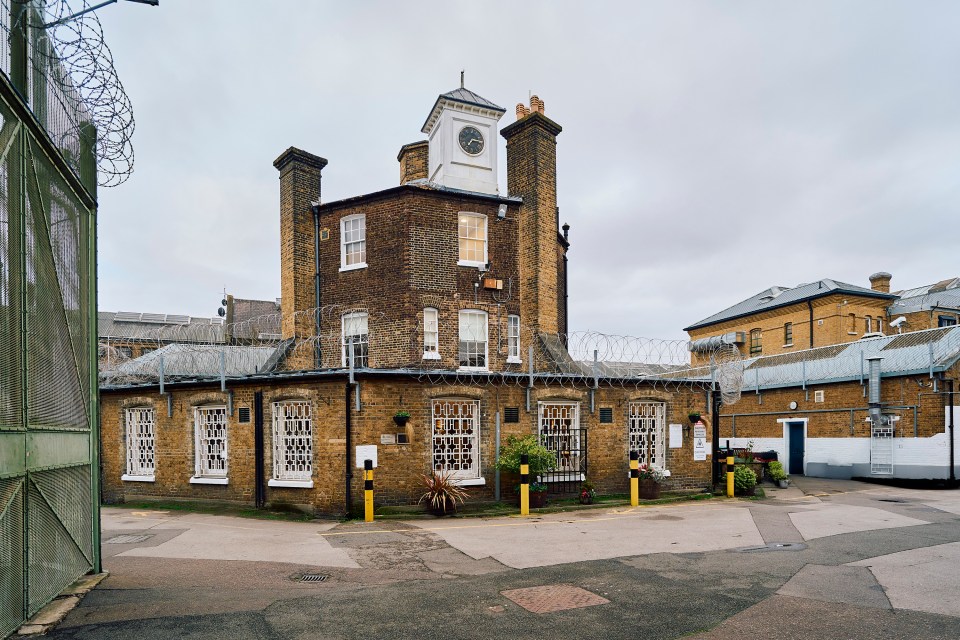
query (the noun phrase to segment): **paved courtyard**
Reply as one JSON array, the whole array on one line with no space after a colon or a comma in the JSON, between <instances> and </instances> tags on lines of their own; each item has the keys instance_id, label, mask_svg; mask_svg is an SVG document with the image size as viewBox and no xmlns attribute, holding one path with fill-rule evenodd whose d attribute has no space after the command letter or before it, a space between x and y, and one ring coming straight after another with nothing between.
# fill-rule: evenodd
<instances>
[{"instance_id":1,"label":"paved courtyard","mask_svg":"<svg viewBox=\"0 0 960 640\"><path fill-rule=\"evenodd\" d=\"M50 636L54 638L316 638L548 638L565 637L718 639L741 635L783 638L895 638L956 640L960 635L960 491L919 491L848 482L798 478L795 488L768 491L768 499L759 502L718 500L656 507L616 508L519 518L380 521L373 523L289 523L170 512L104 508L104 564L110 574Z\"/></svg>"}]
</instances>

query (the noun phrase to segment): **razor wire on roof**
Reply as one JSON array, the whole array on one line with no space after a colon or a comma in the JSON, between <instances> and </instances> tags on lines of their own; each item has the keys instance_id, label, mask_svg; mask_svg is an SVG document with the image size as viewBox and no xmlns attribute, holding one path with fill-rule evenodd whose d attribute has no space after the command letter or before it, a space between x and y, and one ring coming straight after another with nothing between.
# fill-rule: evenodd
<instances>
[{"instance_id":1,"label":"razor wire on roof","mask_svg":"<svg viewBox=\"0 0 960 640\"><path fill-rule=\"evenodd\" d=\"M102 26L89 0L2 0L0 23L4 31L3 71L10 75L10 49L14 33L22 29L27 38L28 78L24 88L29 105L74 172L79 176L83 129L91 123L96 129L96 153L99 186L111 187L123 183L133 171L134 154L131 140L135 126L131 102L116 72L112 54L104 39ZM19 5L23 7L17 22L11 21L11 9Z\"/></svg>"}]
</instances>

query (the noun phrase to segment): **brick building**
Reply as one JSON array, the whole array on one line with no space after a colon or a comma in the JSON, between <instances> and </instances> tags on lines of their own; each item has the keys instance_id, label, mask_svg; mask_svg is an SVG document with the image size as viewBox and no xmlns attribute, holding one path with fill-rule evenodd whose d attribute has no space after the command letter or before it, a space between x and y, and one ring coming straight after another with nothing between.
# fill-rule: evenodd
<instances>
[{"instance_id":1,"label":"brick building","mask_svg":"<svg viewBox=\"0 0 960 640\"><path fill-rule=\"evenodd\" d=\"M710 461L695 453L685 415L693 409L707 413L709 384L686 379L674 369L632 368L624 363L584 363L567 351L567 225L561 231L557 204L556 149L561 127L546 116L543 102L536 97L516 109L517 120L499 131L506 140L507 188L502 194L497 181L497 126L506 110L462 87L438 96L421 130L427 139L402 146L399 155L401 185L332 203L319 199L324 158L290 147L273 162L280 179L281 297L277 341L268 357L249 344L214 346L220 360L210 359L210 345L172 345L132 362L127 382L103 388L102 412L105 500L122 501L141 495L305 505L318 512L337 514L363 494L355 446L376 446L378 503L406 503L419 497L418 477L432 469L453 473L478 498L494 498L496 443L514 433L536 433L556 452L558 471L543 479L554 488L576 488L587 478L605 492L626 491L628 450L670 471L667 488L701 489L710 485ZM411 414L408 423L398 427L392 417L400 410ZM193 369L170 375L174 363L193 363Z\"/></svg>"}]
</instances>

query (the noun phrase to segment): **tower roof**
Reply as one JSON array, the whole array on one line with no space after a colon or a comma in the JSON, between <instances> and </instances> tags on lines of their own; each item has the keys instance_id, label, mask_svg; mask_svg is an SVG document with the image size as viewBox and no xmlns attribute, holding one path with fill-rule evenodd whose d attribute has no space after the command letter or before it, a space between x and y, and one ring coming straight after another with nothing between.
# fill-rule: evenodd
<instances>
[{"instance_id":1,"label":"tower roof","mask_svg":"<svg viewBox=\"0 0 960 640\"><path fill-rule=\"evenodd\" d=\"M506 110L468 89L461 87L439 95L431 111L422 128L422 133L429 134L435 124L444 105L450 103L466 105L483 111L494 112L498 118L504 114Z\"/></svg>"}]
</instances>

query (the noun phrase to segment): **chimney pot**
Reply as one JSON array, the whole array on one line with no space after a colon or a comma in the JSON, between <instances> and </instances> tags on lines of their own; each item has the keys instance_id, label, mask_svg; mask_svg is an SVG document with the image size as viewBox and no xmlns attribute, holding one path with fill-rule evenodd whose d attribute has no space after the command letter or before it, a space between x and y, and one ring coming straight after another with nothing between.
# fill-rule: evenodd
<instances>
[{"instance_id":1,"label":"chimney pot","mask_svg":"<svg viewBox=\"0 0 960 640\"><path fill-rule=\"evenodd\" d=\"M870 276L869 279L872 289L879 292L886 293L890 293L890 286L892 275L886 272L877 272Z\"/></svg>"},{"instance_id":2,"label":"chimney pot","mask_svg":"<svg viewBox=\"0 0 960 640\"><path fill-rule=\"evenodd\" d=\"M528 115L529 115L529 111L525 105L519 102L516 106L516 114L517 120L519 120Z\"/></svg>"}]
</instances>

